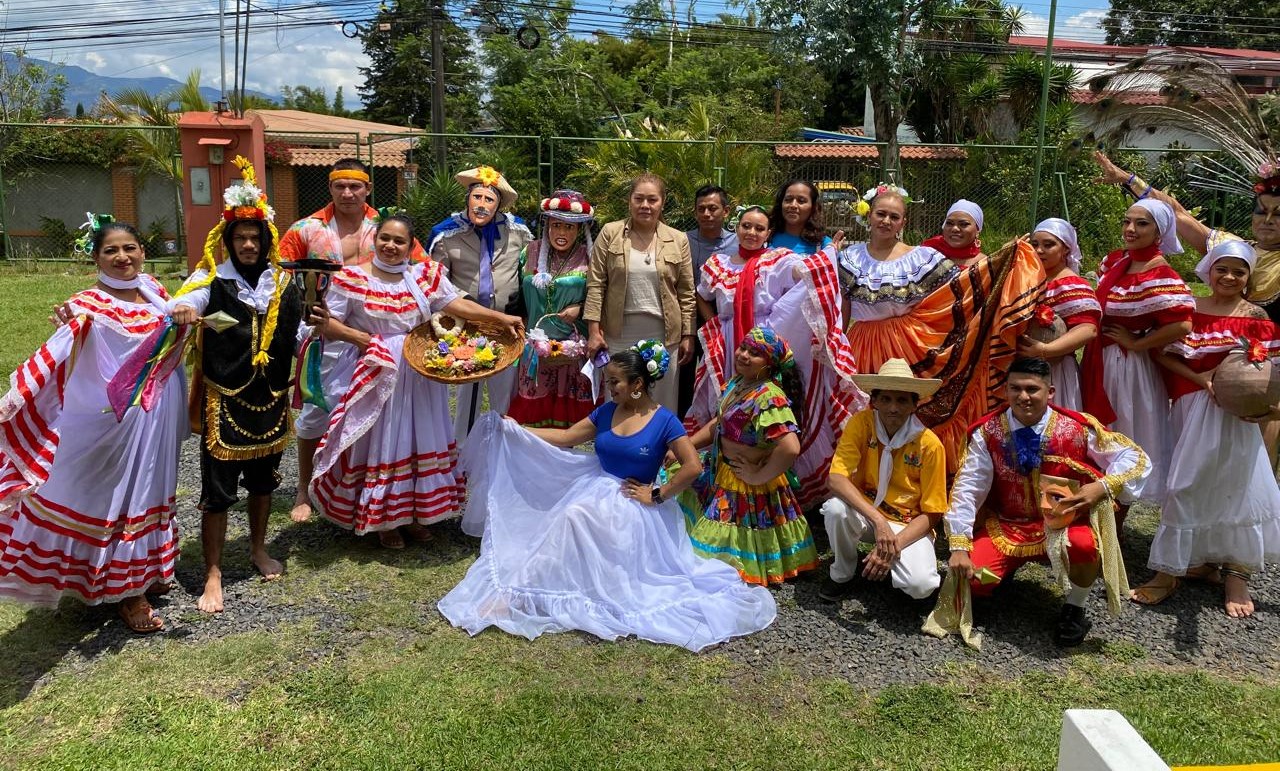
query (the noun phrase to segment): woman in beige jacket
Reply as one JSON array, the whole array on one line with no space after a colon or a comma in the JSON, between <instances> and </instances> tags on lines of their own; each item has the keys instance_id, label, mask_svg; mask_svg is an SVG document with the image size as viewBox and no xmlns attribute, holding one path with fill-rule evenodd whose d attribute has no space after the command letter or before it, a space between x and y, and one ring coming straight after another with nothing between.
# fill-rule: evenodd
<instances>
[{"instance_id":1,"label":"woman in beige jacket","mask_svg":"<svg viewBox=\"0 0 1280 771\"><path fill-rule=\"evenodd\" d=\"M612 354L626 349L641 339L663 340L676 363L672 370L687 364L692 357L695 303L691 252L685 235L660 221L666 193L664 182L658 176L645 172L632 181L627 219L606 224L595 240L589 267L584 317L589 330L589 355L605 348ZM670 371L655 387L652 398L676 413L678 372Z\"/></svg>"}]
</instances>

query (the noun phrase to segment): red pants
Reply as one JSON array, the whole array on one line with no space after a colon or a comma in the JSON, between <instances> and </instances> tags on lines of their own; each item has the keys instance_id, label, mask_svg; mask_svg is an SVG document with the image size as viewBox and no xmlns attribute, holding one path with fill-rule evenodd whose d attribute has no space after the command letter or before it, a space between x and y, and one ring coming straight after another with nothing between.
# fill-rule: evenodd
<instances>
[{"instance_id":1,"label":"red pants","mask_svg":"<svg viewBox=\"0 0 1280 771\"><path fill-rule=\"evenodd\" d=\"M984 528L978 528L974 536L970 556L975 573L985 568L1003 580L1011 576L1019 568L1028 562L1049 563L1045 555L1022 557L1012 556L1002 553ZM1092 530L1088 523L1072 524L1067 528L1069 564L1073 566L1098 562L1098 553ZM981 584L976 575L971 581L972 595L984 597L990 595L998 583Z\"/></svg>"}]
</instances>

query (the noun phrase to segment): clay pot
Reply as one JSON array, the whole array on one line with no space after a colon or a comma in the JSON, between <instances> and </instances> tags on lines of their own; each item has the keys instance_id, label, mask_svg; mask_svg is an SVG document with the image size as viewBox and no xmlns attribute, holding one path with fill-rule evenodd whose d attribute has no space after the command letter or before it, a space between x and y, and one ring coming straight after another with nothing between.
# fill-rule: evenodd
<instances>
[{"instance_id":1,"label":"clay pot","mask_svg":"<svg viewBox=\"0 0 1280 771\"><path fill-rule=\"evenodd\" d=\"M1215 371L1212 381L1214 394L1220 407L1230 414L1243 418L1255 417L1267 413L1273 405L1280 403L1280 370L1270 358L1260 364L1248 362L1245 352L1237 351L1229 354Z\"/></svg>"},{"instance_id":2,"label":"clay pot","mask_svg":"<svg viewBox=\"0 0 1280 771\"><path fill-rule=\"evenodd\" d=\"M1043 343L1048 343L1057 339L1067 332L1066 322L1060 317L1055 315L1052 326L1046 327L1033 320L1027 330L1027 336L1036 341Z\"/></svg>"}]
</instances>

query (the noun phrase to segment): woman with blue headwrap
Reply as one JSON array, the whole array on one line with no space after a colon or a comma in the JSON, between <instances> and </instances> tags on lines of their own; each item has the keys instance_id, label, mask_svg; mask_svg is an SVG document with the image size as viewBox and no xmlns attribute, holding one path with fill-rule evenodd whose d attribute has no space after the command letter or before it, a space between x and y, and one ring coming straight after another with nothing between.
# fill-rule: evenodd
<instances>
[{"instance_id":1,"label":"woman with blue headwrap","mask_svg":"<svg viewBox=\"0 0 1280 771\"><path fill-rule=\"evenodd\" d=\"M1226 614L1238 618L1252 615L1254 607L1247 585L1251 573L1262 568L1265 562L1280 559L1280 496L1256 422L1280 417L1277 407L1242 420L1219 406L1214 389L1215 374L1230 354L1244 349L1246 360L1268 369L1280 351L1280 330L1260 307L1244 299L1257 256L1253 247L1238 239L1215 244L1196 268L1197 275L1211 288L1211 296L1197 298L1191 334L1165 347L1156 360L1171 373L1172 421L1176 436L1159 526L1153 538L1148 565L1158 573L1133 593L1133 600L1145 605L1161 602L1175 591L1182 576L1223 582Z\"/></svg>"},{"instance_id":2,"label":"woman with blue headwrap","mask_svg":"<svg viewBox=\"0 0 1280 771\"><path fill-rule=\"evenodd\" d=\"M1112 429L1134 440L1149 456L1152 468L1140 498L1157 504L1163 501L1172 445L1168 392L1154 358L1160 350L1184 337L1191 329L1195 304L1189 288L1164 257L1182 253L1173 210L1163 202L1148 199L1135 202L1124 214L1122 229L1125 248L1109 253L1100 266L1096 296L1102 310L1101 335L1086 347L1081 369L1084 410Z\"/></svg>"},{"instance_id":3,"label":"woman with blue headwrap","mask_svg":"<svg viewBox=\"0 0 1280 771\"><path fill-rule=\"evenodd\" d=\"M678 418L653 398L653 385L667 376L672 357L661 340L644 340L615 354L603 372L609 400L569 429L524 428L491 412L483 415L475 431L480 440L467 443L458 461L468 477L468 502L462 525L464 532L483 537L480 555L461 582L438 603L441 613L453 624L474 635L491 625L531 639L545 633L577 629L610 640L632 635L654 642L678 645L693 651L768 627L776 615L775 601L767 590L744 585L730 566L694 554L675 498L701 473L697 455ZM681 470L662 480L658 472L668 451L682 463ZM595 452L586 454L567 449L592 440Z\"/></svg>"},{"instance_id":4,"label":"woman with blue headwrap","mask_svg":"<svg viewBox=\"0 0 1280 771\"><path fill-rule=\"evenodd\" d=\"M691 494L681 497L689 520L690 534L696 553L725 561L736 568L745 582L762 585L776 584L817 567L818 559L813 538L796 497L791 468L801 449L799 426L804 420L792 410L803 410L804 391L790 345L771 328L751 327L734 353L735 376L723 387L716 416L692 437L695 448L710 448L703 473Z\"/></svg>"}]
</instances>

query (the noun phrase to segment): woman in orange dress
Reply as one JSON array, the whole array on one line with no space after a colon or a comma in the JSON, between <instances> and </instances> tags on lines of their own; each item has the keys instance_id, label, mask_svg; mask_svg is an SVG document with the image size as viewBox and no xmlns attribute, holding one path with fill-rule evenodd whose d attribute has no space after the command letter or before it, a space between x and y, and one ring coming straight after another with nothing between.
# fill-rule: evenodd
<instances>
[{"instance_id":1,"label":"woman in orange dress","mask_svg":"<svg viewBox=\"0 0 1280 771\"><path fill-rule=\"evenodd\" d=\"M1028 324L1043 294L1044 272L1029 245L1020 242L1000 250L995 256L980 255L963 270L938 250L925 246L912 247L900 241L910 196L903 188L882 184L866 192L858 205L859 219L868 225L869 240L840 249L836 255L844 297L844 318L849 320L847 336L859 371L876 371L889 358L905 358L919 377L943 379L943 387L918 409L917 416L940 437L946 449L949 473L955 473L969 425L1001 403L1004 374L1014 357L1018 337Z\"/></svg>"}]
</instances>

